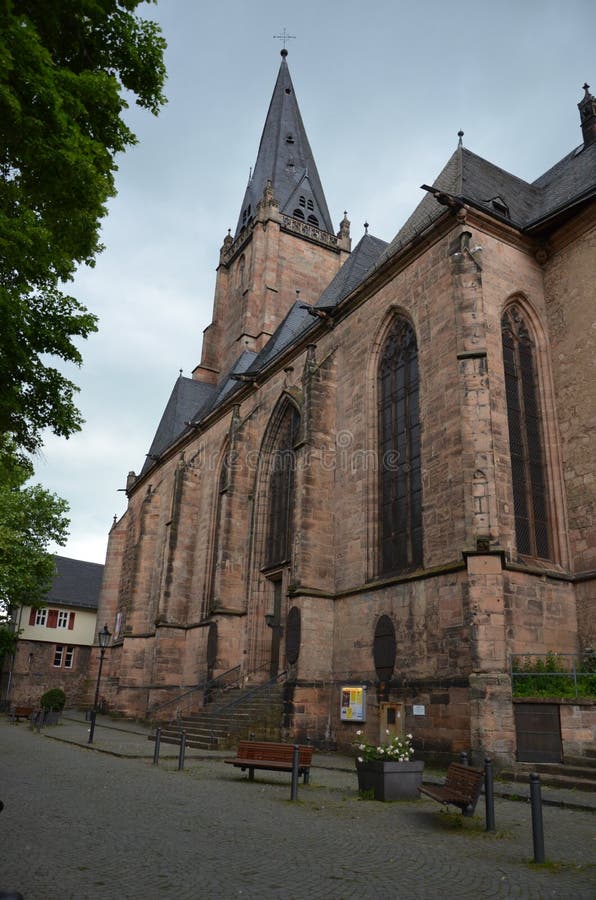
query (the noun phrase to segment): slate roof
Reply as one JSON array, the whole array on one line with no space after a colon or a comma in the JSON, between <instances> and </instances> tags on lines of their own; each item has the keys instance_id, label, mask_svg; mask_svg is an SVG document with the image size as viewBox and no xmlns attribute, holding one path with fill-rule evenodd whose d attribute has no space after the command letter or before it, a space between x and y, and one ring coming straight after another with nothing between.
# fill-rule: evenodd
<instances>
[{"instance_id":1,"label":"slate roof","mask_svg":"<svg viewBox=\"0 0 596 900\"><path fill-rule=\"evenodd\" d=\"M242 204L235 235L239 234L243 226L255 212L268 180L272 182L274 195L279 203L280 211L291 215L298 205L298 197L303 194L306 203L312 199L312 210L305 206L304 213L305 220L311 215L315 215L321 229L333 234L333 228L321 182L303 123L286 60L287 52L282 51L282 60L262 134L256 162ZM251 214L243 221L243 212L250 206Z\"/></svg>"},{"instance_id":2,"label":"slate roof","mask_svg":"<svg viewBox=\"0 0 596 900\"><path fill-rule=\"evenodd\" d=\"M522 231L533 228L541 219L579 200L596 193L596 143L584 148L582 144L531 184L491 163L464 147L458 147L434 182L432 186L462 201L483 209L500 219L504 219ZM428 192L389 245L380 262L392 256L446 213L446 208Z\"/></svg>"},{"instance_id":3,"label":"slate roof","mask_svg":"<svg viewBox=\"0 0 596 900\"><path fill-rule=\"evenodd\" d=\"M596 190L596 142L586 147L582 144L545 173L533 182L533 187L540 190L542 194L542 203L534 222L530 223L530 227L537 221L574 202L581 197L588 195Z\"/></svg>"},{"instance_id":4,"label":"slate roof","mask_svg":"<svg viewBox=\"0 0 596 900\"><path fill-rule=\"evenodd\" d=\"M355 289L364 279L367 273L372 270L388 245L387 242L366 233L359 242L316 302L315 307L328 309L335 306Z\"/></svg>"},{"instance_id":5,"label":"slate roof","mask_svg":"<svg viewBox=\"0 0 596 900\"><path fill-rule=\"evenodd\" d=\"M215 386L203 383L180 375L175 384L157 429L141 472L142 475L151 468L155 459L185 430L187 422L197 418L207 406L216 392Z\"/></svg>"},{"instance_id":6,"label":"slate roof","mask_svg":"<svg viewBox=\"0 0 596 900\"><path fill-rule=\"evenodd\" d=\"M56 573L51 587L44 599L47 604L69 607L79 607L97 610L104 568L102 564L93 563L56 555L54 558L56 567Z\"/></svg>"},{"instance_id":7,"label":"slate roof","mask_svg":"<svg viewBox=\"0 0 596 900\"><path fill-rule=\"evenodd\" d=\"M308 312L310 305L296 301L269 340L256 357L250 369L250 373L256 373L261 371L269 364L284 350L315 325L316 321Z\"/></svg>"}]
</instances>

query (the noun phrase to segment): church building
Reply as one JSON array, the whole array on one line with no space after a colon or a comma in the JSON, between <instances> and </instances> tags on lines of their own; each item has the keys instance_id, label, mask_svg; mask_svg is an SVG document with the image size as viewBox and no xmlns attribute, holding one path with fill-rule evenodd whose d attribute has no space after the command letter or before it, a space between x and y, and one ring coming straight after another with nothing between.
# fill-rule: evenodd
<instances>
[{"instance_id":1,"label":"church building","mask_svg":"<svg viewBox=\"0 0 596 900\"><path fill-rule=\"evenodd\" d=\"M374 741L387 730L412 733L417 754L448 758L463 750L509 762L519 750L511 672L515 654L581 654L594 645L596 549L594 457L595 406L596 100L586 84L573 150L530 184L458 145L438 176L430 172L420 203L389 243L368 233L352 248L349 220L332 220L283 52L256 160L234 230L225 237L220 252L212 320L204 332L201 359L191 376L177 379L140 474L128 473L128 509L111 529L98 617L113 633L102 689L111 710L127 716L168 716L182 695L190 713L224 686L252 687L274 679L284 685L286 738L348 748L360 727ZM555 705L563 747L596 739L593 703Z\"/></svg>"}]
</instances>

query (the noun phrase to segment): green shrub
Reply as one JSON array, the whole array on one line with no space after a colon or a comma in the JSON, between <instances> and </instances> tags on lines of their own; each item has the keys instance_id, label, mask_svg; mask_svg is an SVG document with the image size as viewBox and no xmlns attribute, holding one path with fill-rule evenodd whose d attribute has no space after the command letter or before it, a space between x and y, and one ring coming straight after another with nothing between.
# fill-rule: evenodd
<instances>
[{"instance_id":1,"label":"green shrub","mask_svg":"<svg viewBox=\"0 0 596 900\"><path fill-rule=\"evenodd\" d=\"M62 711L66 701L66 696L63 690L58 688L55 688L48 691L41 697L40 704L41 708L45 710Z\"/></svg>"},{"instance_id":2,"label":"green shrub","mask_svg":"<svg viewBox=\"0 0 596 900\"><path fill-rule=\"evenodd\" d=\"M586 654L580 661L574 677L570 665L562 655L549 651L544 658L528 656L522 659L516 658L512 659L513 689L514 696L571 698L578 697L596 697L596 675L592 674L595 667L592 654Z\"/></svg>"}]
</instances>

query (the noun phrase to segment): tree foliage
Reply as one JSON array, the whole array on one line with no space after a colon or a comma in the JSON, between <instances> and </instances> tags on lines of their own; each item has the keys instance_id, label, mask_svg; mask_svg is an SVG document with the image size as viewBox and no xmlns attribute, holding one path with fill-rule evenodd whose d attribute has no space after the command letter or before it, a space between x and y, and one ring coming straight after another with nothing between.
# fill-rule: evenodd
<instances>
[{"instance_id":1,"label":"tree foliage","mask_svg":"<svg viewBox=\"0 0 596 900\"><path fill-rule=\"evenodd\" d=\"M0 442L0 621L9 617L16 607L24 605L39 606L51 585L55 570L54 560L47 550L52 541L62 546L66 541L69 522L67 516L68 506L66 502L38 485L25 486L32 473L32 466L15 457L6 446L6 442Z\"/></svg>"},{"instance_id":2,"label":"tree foliage","mask_svg":"<svg viewBox=\"0 0 596 900\"><path fill-rule=\"evenodd\" d=\"M84 306L61 290L81 262L91 265L101 248L99 232L108 199L115 194L116 155L137 141L123 117L128 96L156 115L163 100L165 42L157 25L134 14L142 0L0 0L0 322L0 434L11 434L18 447L32 452L40 447L42 429L49 426L57 435L69 436L83 424L73 399L77 387L52 364L52 359L81 365L81 352L73 339L85 338L96 329L96 319Z\"/></svg>"}]
</instances>

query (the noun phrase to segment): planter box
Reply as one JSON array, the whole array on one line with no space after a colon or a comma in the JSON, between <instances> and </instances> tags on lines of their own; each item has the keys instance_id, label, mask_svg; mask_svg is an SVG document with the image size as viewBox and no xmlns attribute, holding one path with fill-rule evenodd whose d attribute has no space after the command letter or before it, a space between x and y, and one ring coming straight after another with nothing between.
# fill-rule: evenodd
<instances>
[{"instance_id":1,"label":"planter box","mask_svg":"<svg viewBox=\"0 0 596 900\"><path fill-rule=\"evenodd\" d=\"M373 791L375 800L384 801L390 801L406 799L417 799L419 795L418 789L421 785L424 766L424 762L419 760L413 760L405 762L374 760L376 761L356 762L359 792L366 792Z\"/></svg>"}]
</instances>

